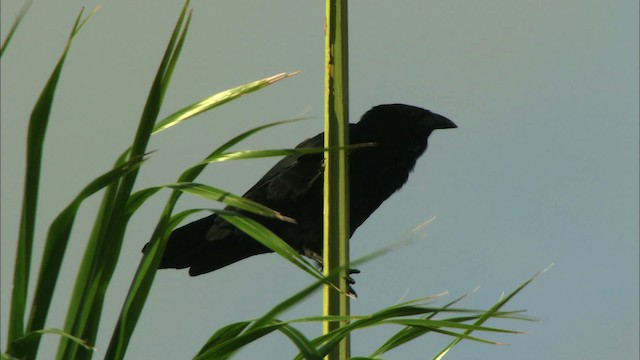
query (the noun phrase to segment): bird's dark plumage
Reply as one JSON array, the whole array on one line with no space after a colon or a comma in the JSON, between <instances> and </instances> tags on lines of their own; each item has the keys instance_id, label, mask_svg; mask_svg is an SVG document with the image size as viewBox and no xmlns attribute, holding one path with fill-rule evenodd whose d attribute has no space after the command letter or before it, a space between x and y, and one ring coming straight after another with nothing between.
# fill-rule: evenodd
<instances>
[{"instance_id":1,"label":"bird's dark plumage","mask_svg":"<svg viewBox=\"0 0 640 360\"><path fill-rule=\"evenodd\" d=\"M378 105L368 111L357 124L350 124L350 144L374 142L376 146L351 150L349 154L350 180L350 218L351 234L390 196L404 185L417 160L426 151L428 138L432 131L437 129L456 128L455 124L446 118L421 108L400 104ZM296 219L296 224L244 213L267 227L300 252L317 260L321 259L323 239L323 154L308 154L286 156L267 173L243 196ZM213 271L253 255L270 252L270 250L214 214L176 229L170 237L159 268L189 268L189 274L194 276ZM297 148L323 147L324 139L322 133L299 144Z\"/></svg>"}]
</instances>

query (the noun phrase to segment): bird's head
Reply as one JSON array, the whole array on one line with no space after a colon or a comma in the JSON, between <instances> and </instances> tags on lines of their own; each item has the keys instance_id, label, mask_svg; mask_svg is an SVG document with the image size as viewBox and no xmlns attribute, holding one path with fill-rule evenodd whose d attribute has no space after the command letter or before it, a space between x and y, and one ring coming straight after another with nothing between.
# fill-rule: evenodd
<instances>
[{"instance_id":1,"label":"bird's head","mask_svg":"<svg viewBox=\"0 0 640 360\"><path fill-rule=\"evenodd\" d=\"M357 125L371 134L376 134L376 140L381 141L387 140L396 142L405 141L409 142L414 141L426 142L426 140L433 130L453 128L457 127L453 122L445 117L425 109L409 105L401 104L387 104L375 106L365 113Z\"/></svg>"}]
</instances>

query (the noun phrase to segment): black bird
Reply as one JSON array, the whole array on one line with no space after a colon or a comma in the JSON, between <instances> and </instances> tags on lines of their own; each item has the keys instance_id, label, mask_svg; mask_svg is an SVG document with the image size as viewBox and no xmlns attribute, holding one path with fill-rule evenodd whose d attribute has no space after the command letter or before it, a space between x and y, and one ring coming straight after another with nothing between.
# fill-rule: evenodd
<instances>
[{"instance_id":1,"label":"black bird","mask_svg":"<svg viewBox=\"0 0 640 360\"><path fill-rule=\"evenodd\" d=\"M373 142L376 146L353 149L349 151L350 183L350 235L389 197L404 185L418 158L425 152L429 135L436 129L457 128L455 124L447 118L418 107L401 104L378 105L366 112L357 124L349 124L350 144ZM280 161L259 180L243 197L253 200L297 220L296 224L239 211L264 225L301 253L321 263L323 240L323 154L289 155ZM195 276L213 271L254 255L272 251L214 214L179 228L172 232L159 268L189 268L189 275ZM324 132L299 144L297 148L324 147Z\"/></svg>"}]
</instances>

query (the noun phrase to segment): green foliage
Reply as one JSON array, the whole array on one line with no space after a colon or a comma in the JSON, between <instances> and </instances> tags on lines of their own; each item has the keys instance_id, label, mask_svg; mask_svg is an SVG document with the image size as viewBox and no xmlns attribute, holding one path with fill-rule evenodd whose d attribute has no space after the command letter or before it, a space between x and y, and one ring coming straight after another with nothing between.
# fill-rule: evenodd
<instances>
[{"instance_id":1,"label":"green foliage","mask_svg":"<svg viewBox=\"0 0 640 360\"><path fill-rule=\"evenodd\" d=\"M25 335L24 319L26 306L27 290L30 276L31 258L37 209L37 204L43 148L44 140L56 89L68 51L75 36L86 22L88 17L83 20L81 11L74 24L63 53L58 62L37 101L31 114L27 137L27 151L22 212L14 273L14 278L8 336L8 342L10 349L12 343ZM20 20L25 14L26 7L14 24L9 35L10 37L16 29ZM3 51L9 41L9 37L3 47ZM26 333L34 329L27 328Z\"/></svg>"},{"instance_id":2,"label":"green foliage","mask_svg":"<svg viewBox=\"0 0 640 360\"><path fill-rule=\"evenodd\" d=\"M228 151L234 146L261 130L301 119L285 120L268 124L249 130L222 144L200 162L186 169L175 183L151 187L132 192L138 172L143 169L150 136L223 104L287 78L293 74L283 73L268 77L210 96L186 106L164 119L158 121L158 115L185 40L191 17L186 0L152 85L132 144L115 162L112 168L85 186L51 223L46 237L28 320L25 324L32 253L44 139L58 82L72 41L89 18L78 15L64 50L32 111L28 131L24 197L16 257L9 323L8 346L2 358L36 359L41 335L52 334L61 337L56 359L88 359L92 358L106 293L118 260L127 225L133 214L149 199L163 189L171 192L125 298L106 353L105 359L122 359L145 304L170 232L189 215L202 210L215 211L222 217L315 278L312 284L276 305L260 318L231 324L215 331L197 354L195 359L226 359L254 341L275 332L285 335L299 351L298 359L322 359L350 334L376 326L403 326L400 330L366 358L375 358L414 339L432 332L452 337L453 341L434 358L439 359L462 339L495 344L499 343L471 335L473 331L512 333L518 332L481 325L490 318L528 320L518 312L500 311L501 307L533 279L526 282L487 311L452 308L458 299L442 307L427 306L431 298L415 300L386 308L369 315L328 314L289 320L278 319L291 308L316 293L325 283L344 298L344 274L349 267L377 257L395 248L395 244L350 263L344 262L323 274L280 238L256 221L229 210L211 209L193 209L174 214L174 208L182 193L198 196L257 214L291 222L295 219L259 204L215 187L194 182L209 163L224 161L275 156L343 151L347 148L344 141L330 148ZM103 190L103 196L76 280L63 329L45 328L48 313L77 213L86 199ZM297 323L328 322L345 324L311 340L295 327ZM16 21L2 47L4 51L23 14ZM410 234L412 238L423 224Z\"/></svg>"}]
</instances>

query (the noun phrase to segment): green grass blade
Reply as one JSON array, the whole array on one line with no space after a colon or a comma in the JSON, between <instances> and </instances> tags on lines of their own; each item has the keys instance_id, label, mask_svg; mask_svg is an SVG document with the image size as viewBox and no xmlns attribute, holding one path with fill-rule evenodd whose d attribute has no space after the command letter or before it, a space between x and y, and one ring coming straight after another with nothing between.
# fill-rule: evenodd
<instances>
[{"instance_id":1,"label":"green grass blade","mask_svg":"<svg viewBox=\"0 0 640 360\"><path fill-rule=\"evenodd\" d=\"M226 191L207 185L195 183L179 183L175 184L170 184L165 186L187 193L195 195L218 202L222 202L228 205L260 215L277 219L288 222L295 223L295 220L256 202L230 193Z\"/></svg>"},{"instance_id":2,"label":"green grass blade","mask_svg":"<svg viewBox=\"0 0 640 360\"><path fill-rule=\"evenodd\" d=\"M268 323L258 327L246 327L251 322L243 322L231 324L220 329L210 338L197 355L195 359L215 359L217 360L230 358L234 352L263 336L267 335L276 330L278 330L288 337L306 359L313 359L322 360L322 355L315 348L309 339L296 329L289 325L289 322L282 322L274 320Z\"/></svg>"},{"instance_id":3,"label":"green grass blade","mask_svg":"<svg viewBox=\"0 0 640 360\"><path fill-rule=\"evenodd\" d=\"M140 190L132 194L130 197L125 211L128 217L132 216L144 203L148 199L162 189L162 187L153 187Z\"/></svg>"},{"instance_id":4,"label":"green grass blade","mask_svg":"<svg viewBox=\"0 0 640 360\"><path fill-rule=\"evenodd\" d=\"M494 345L507 345L507 344L489 340L473 336L468 335L465 333L463 334L450 331L439 328L431 328L431 331L445 335L453 337L458 341L463 340L469 340L487 344ZM475 331L474 329L470 331Z\"/></svg>"},{"instance_id":5,"label":"green grass blade","mask_svg":"<svg viewBox=\"0 0 640 360\"><path fill-rule=\"evenodd\" d=\"M58 335L68 340L76 343L87 350L94 351L96 349L81 339L71 335L59 329L50 328L48 329L42 329L29 332L23 337L10 344L6 354L12 358L10 359L24 359L31 353L31 349L37 347L42 335L49 334Z\"/></svg>"},{"instance_id":6,"label":"green grass blade","mask_svg":"<svg viewBox=\"0 0 640 360\"><path fill-rule=\"evenodd\" d=\"M294 249L283 240L264 226L256 221L243 215L218 211L219 216L236 227L286 259L312 276L319 279L323 278L319 271Z\"/></svg>"},{"instance_id":7,"label":"green grass blade","mask_svg":"<svg viewBox=\"0 0 640 360\"><path fill-rule=\"evenodd\" d=\"M20 10L8 32L3 43L0 46L0 57L2 56L19 25L31 6L32 2L31 0L27 0L23 5Z\"/></svg>"},{"instance_id":8,"label":"green grass blade","mask_svg":"<svg viewBox=\"0 0 640 360\"><path fill-rule=\"evenodd\" d=\"M327 354L348 335L356 330L380 324L385 320L395 317L418 315L433 311L431 310L433 309L416 306L394 306L383 309L363 318L357 320L347 324L329 333L314 339L314 343L319 345L319 349L323 354Z\"/></svg>"},{"instance_id":9,"label":"green grass blade","mask_svg":"<svg viewBox=\"0 0 640 360\"><path fill-rule=\"evenodd\" d=\"M430 330L426 329L421 329L409 327L406 327L399 331L386 341L386 342L370 355L372 357L376 357L392 349L423 335ZM469 294L465 294L442 306L442 311L444 311L460 301ZM441 312L439 311L435 311L426 318L429 319Z\"/></svg>"},{"instance_id":10,"label":"green grass blade","mask_svg":"<svg viewBox=\"0 0 640 360\"><path fill-rule=\"evenodd\" d=\"M251 321L242 321L244 322L233 323L223 327L214 333L207 341L203 347L203 349L207 349L216 346L236 337L244 331L251 323Z\"/></svg>"},{"instance_id":11,"label":"green grass blade","mask_svg":"<svg viewBox=\"0 0 640 360\"><path fill-rule=\"evenodd\" d=\"M297 155L299 156L307 154L320 154L328 150L324 148L291 148L289 149L277 149L255 150L247 150L222 153L211 156L204 160L204 162L212 163L213 162L219 162L231 160L237 160L269 157L284 156Z\"/></svg>"},{"instance_id":12,"label":"green grass blade","mask_svg":"<svg viewBox=\"0 0 640 360\"><path fill-rule=\"evenodd\" d=\"M179 110L157 123L153 131L153 135L178 124L192 117L226 103L242 96L261 89L274 83L297 74L297 73L282 73L246 84L241 85L231 89L218 93L187 106Z\"/></svg>"},{"instance_id":13,"label":"green grass blade","mask_svg":"<svg viewBox=\"0 0 640 360\"><path fill-rule=\"evenodd\" d=\"M473 325L480 325L497 313L499 309L518 293L523 289L537 277L541 273L537 273L522 284L508 295L499 301L480 317ZM458 337L449 344L440 352L432 359L439 360L443 358L450 350L462 340L462 337ZM467 330L463 335L468 335L474 330Z\"/></svg>"},{"instance_id":14,"label":"green grass blade","mask_svg":"<svg viewBox=\"0 0 640 360\"><path fill-rule=\"evenodd\" d=\"M312 342L299 331L290 325L286 325L278 330L287 336L299 350L301 355L308 360L321 360L325 357L313 346Z\"/></svg>"},{"instance_id":15,"label":"green grass blade","mask_svg":"<svg viewBox=\"0 0 640 360\"><path fill-rule=\"evenodd\" d=\"M87 297L91 289L88 287L89 279L93 265L90 261L83 260L80 265L69 304L64 329L71 329L74 325L83 320L83 315L79 310ZM96 254L98 245L96 240L102 233L106 232L107 225L106 222L96 220L89 238L90 239L83 255L83 259L94 259ZM113 210L113 206L119 183L109 185L106 190L100 205L96 219L105 219ZM64 352L68 352L72 351L71 345L63 338L58 347L57 359L65 359ZM126 154L122 154L116 161L115 167L119 166L125 162Z\"/></svg>"},{"instance_id":16,"label":"green grass blade","mask_svg":"<svg viewBox=\"0 0 640 360\"><path fill-rule=\"evenodd\" d=\"M251 136L259 132L267 129L271 127L282 125L303 120L306 120L306 118L293 118L295 119L290 119L273 122L269 123L253 128L238 135L226 142L211 153L208 157L212 157L218 154L223 153L233 146L237 145L237 144Z\"/></svg>"},{"instance_id":17,"label":"green grass blade","mask_svg":"<svg viewBox=\"0 0 640 360\"><path fill-rule=\"evenodd\" d=\"M295 223L295 219L290 218L257 202L233 194L227 191L203 184L195 183L176 183L143 189L133 194L125 212L129 217L149 198L163 188L170 188L182 193L186 193L202 197L211 200L224 203L233 207L267 217L274 218L291 223Z\"/></svg>"},{"instance_id":18,"label":"green grass blade","mask_svg":"<svg viewBox=\"0 0 640 360\"><path fill-rule=\"evenodd\" d=\"M267 128L291 122L302 120L300 119L291 119L289 120L279 121L266 124L246 131L226 142L211 153L207 158L213 157L224 152L233 146L239 143L254 134ZM193 182L201 172L205 169L208 164L206 161L202 161L202 162L184 171L179 178L178 182Z\"/></svg>"},{"instance_id":19,"label":"green grass blade","mask_svg":"<svg viewBox=\"0 0 640 360\"><path fill-rule=\"evenodd\" d=\"M81 22L82 10L77 18L64 50L58 62L37 101L31 114L27 138L27 150L23 199L21 220L14 271L14 277L8 333L8 344L24 336L24 320L31 263L32 248L35 228L43 146L56 88L68 53L74 37L85 22Z\"/></svg>"},{"instance_id":20,"label":"green grass blade","mask_svg":"<svg viewBox=\"0 0 640 360\"><path fill-rule=\"evenodd\" d=\"M278 149L252 150L247 150L231 152L219 152L211 155L204 160L203 163L207 163L220 162L230 160L237 160L268 157L287 156L300 156L323 153L333 150L350 150L359 148L376 146L374 143L363 143L330 149L328 148L300 148Z\"/></svg>"},{"instance_id":21,"label":"green grass blade","mask_svg":"<svg viewBox=\"0 0 640 360\"><path fill-rule=\"evenodd\" d=\"M281 328L287 324L285 322L274 322L256 329L245 332L226 341L212 346L203 348L193 360L218 360L225 359L235 351L252 342Z\"/></svg>"},{"instance_id":22,"label":"green grass blade","mask_svg":"<svg viewBox=\"0 0 640 360\"><path fill-rule=\"evenodd\" d=\"M116 181L125 174L140 165L142 158L115 168L99 177L86 186L77 196L56 218L50 226L40 266L40 271L26 331L32 332L43 328L46 319L64 255L74 221L78 210L83 201L87 198L108 185ZM39 343L35 341L31 349L30 356L34 357Z\"/></svg>"},{"instance_id":23,"label":"green grass blade","mask_svg":"<svg viewBox=\"0 0 640 360\"><path fill-rule=\"evenodd\" d=\"M522 334L522 332L517 331L484 326L462 323L455 321L424 319L391 319L389 320L382 321L378 324L393 324L404 325L414 327L433 329L444 328L461 329L475 331L493 332L515 334Z\"/></svg>"},{"instance_id":24,"label":"green grass blade","mask_svg":"<svg viewBox=\"0 0 640 360\"><path fill-rule=\"evenodd\" d=\"M96 338L106 291L116 266L129 216L125 212L137 174L137 169L127 174L121 181L112 200L108 200L109 206L96 221L100 230L93 233L83 261L82 271L77 278L83 280L75 283L74 296L81 300L75 303L78 308L70 308L67 324L71 325L65 330L94 342ZM188 10L189 1L187 0L179 17L149 93L131 149L129 157L134 158L144 154L167 89L172 71L176 63L190 23L191 16ZM61 342L58 353L58 359L89 359L92 354L68 342ZM119 338L123 346L118 347L125 350L128 339Z\"/></svg>"},{"instance_id":25,"label":"green grass blade","mask_svg":"<svg viewBox=\"0 0 640 360\"><path fill-rule=\"evenodd\" d=\"M327 279L321 278L312 284L276 305L276 306L266 313L260 318L251 324L250 328L257 328L269 323L282 313L302 301L321 288L322 285L326 283L330 283Z\"/></svg>"},{"instance_id":26,"label":"green grass blade","mask_svg":"<svg viewBox=\"0 0 640 360\"><path fill-rule=\"evenodd\" d=\"M169 207L172 207L179 194L174 192L154 231L150 245L146 249L140 264L137 270L125 300L104 359L123 359L131 337L143 308L162 254L165 250L156 246L162 242L154 241L156 239L166 239L171 230L183 219L195 211L188 211L178 214L171 218Z\"/></svg>"}]
</instances>

